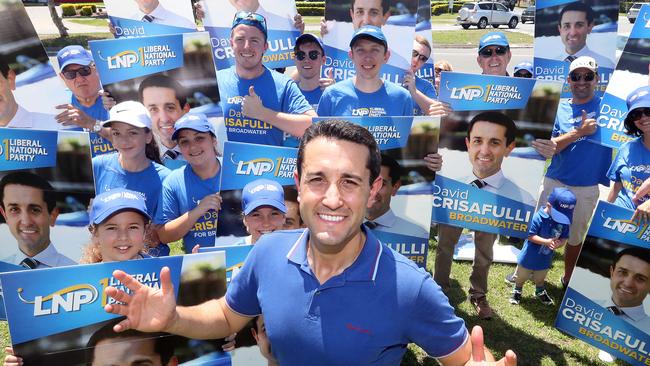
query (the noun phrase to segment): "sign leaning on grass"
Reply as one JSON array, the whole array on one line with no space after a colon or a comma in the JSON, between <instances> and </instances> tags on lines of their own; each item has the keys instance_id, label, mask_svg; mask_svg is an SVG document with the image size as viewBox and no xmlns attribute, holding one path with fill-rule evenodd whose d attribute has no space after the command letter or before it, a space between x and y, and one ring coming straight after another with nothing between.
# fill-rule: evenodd
<instances>
[{"instance_id":1,"label":"sign leaning on grass","mask_svg":"<svg viewBox=\"0 0 650 366\"><path fill-rule=\"evenodd\" d=\"M647 297L650 286L647 282L650 274L650 228L645 224L630 220L634 211L600 201L597 207L579 258L559 310L555 324L557 328L618 358L635 365L646 364L650 361L650 301Z\"/></svg>"}]
</instances>

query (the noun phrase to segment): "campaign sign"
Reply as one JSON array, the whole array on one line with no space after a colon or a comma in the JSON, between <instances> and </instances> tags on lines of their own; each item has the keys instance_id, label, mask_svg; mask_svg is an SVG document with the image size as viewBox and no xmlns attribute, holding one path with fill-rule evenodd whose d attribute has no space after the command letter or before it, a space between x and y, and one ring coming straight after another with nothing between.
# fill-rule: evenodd
<instances>
[{"instance_id":1,"label":"campaign sign","mask_svg":"<svg viewBox=\"0 0 650 366\"><path fill-rule=\"evenodd\" d=\"M104 2L109 18L111 24L113 28L112 32L116 38L127 38L147 36L184 33L196 31L192 1L188 0L159 0L155 2L156 6L152 6L153 2L114 0L106 0Z\"/></svg>"},{"instance_id":2,"label":"campaign sign","mask_svg":"<svg viewBox=\"0 0 650 366\"><path fill-rule=\"evenodd\" d=\"M57 364L74 365L101 364L108 352L113 356L120 354L119 359L127 359L134 350L117 346L118 340L131 343L144 342L164 342L173 357L184 363L201 355L188 346L188 340L159 333L127 332L122 336L112 331L112 326L122 319L118 316L104 311L104 306L117 302L104 294L104 289L109 286L128 291L124 285L113 277L113 271L119 269L128 273L144 285L157 289L161 288L160 271L165 266L171 270L171 279L178 304L188 306L224 296L225 290L225 259L223 253L206 253L187 256L177 256L95 264L5 273L0 273L0 281L3 286L10 334L15 354L23 358L25 364ZM161 347L154 347L163 359ZM111 353L106 348L99 353L100 347L111 347ZM217 353L218 348L213 346L212 352Z\"/></svg>"},{"instance_id":3,"label":"campaign sign","mask_svg":"<svg viewBox=\"0 0 650 366\"><path fill-rule=\"evenodd\" d=\"M532 148L531 144L536 138L546 139L550 137L555 118L561 87L560 82L533 81L535 87L527 94L521 96L525 103L519 105L519 109L506 109L485 105L489 109L465 111L473 108L471 103L462 103L450 114L442 119L439 152L442 156L444 163L431 188L433 196L432 221L459 227L523 238L528 235L528 224L534 213L537 200L538 190L545 166L545 158ZM499 140L500 149L486 151L487 144ZM507 135L514 135L514 139L508 140ZM443 79L440 90L445 88Z\"/></svg>"},{"instance_id":4,"label":"campaign sign","mask_svg":"<svg viewBox=\"0 0 650 366\"><path fill-rule=\"evenodd\" d=\"M412 41L415 36L415 29L417 18L418 0L408 0L402 1L388 9L379 6L381 15L371 16L372 20L368 22L365 18L364 12L374 13L376 9L354 9L352 0L332 0L325 3L325 18L326 22L322 36L325 47L326 63L322 70L323 76L328 75L331 69L334 80L339 81L351 78L356 74L353 62L349 56L350 42L355 31L363 24L368 24L380 27L387 40L388 47L390 51L390 57L382 68L380 78L397 83L403 82L405 72L410 68L412 53ZM388 4L389 2L376 2L382 4Z\"/></svg>"},{"instance_id":5,"label":"campaign sign","mask_svg":"<svg viewBox=\"0 0 650 366\"><path fill-rule=\"evenodd\" d=\"M0 119L0 127L29 128L44 130L73 129L81 129L75 126L63 126L54 119L61 111L54 108L59 105L70 103L69 92L66 91L61 79L53 67L32 23L29 18L23 4L20 0L0 0L0 19L5 20L0 23L0 44L4 46L0 51L0 63L4 64L2 68L7 70L7 74L3 93L8 93L3 99L3 115Z\"/></svg>"},{"instance_id":6,"label":"campaign sign","mask_svg":"<svg viewBox=\"0 0 650 366\"><path fill-rule=\"evenodd\" d=\"M626 102L628 95L638 88L648 85L650 76L648 74L648 60L650 56L650 48L646 46L650 39L650 5L643 5L639 12L638 19L635 23L625 46L600 104L599 114L597 118L598 128L594 134L587 136L588 140L613 148L619 148L624 143L633 139L634 137L626 134L624 121L628 111Z\"/></svg>"},{"instance_id":7,"label":"campaign sign","mask_svg":"<svg viewBox=\"0 0 650 366\"><path fill-rule=\"evenodd\" d=\"M296 169L297 149L293 148L233 142L225 142L224 147L221 180L221 190L222 202L217 225L217 245L242 244L252 244L249 240L257 238L258 233L248 233L243 223L242 190L247 184L260 179L266 179L275 181L284 187L283 195L286 199L288 189L295 191L294 173ZM288 228L283 226L274 228L274 230ZM250 238L245 238L248 234L255 235Z\"/></svg>"},{"instance_id":8,"label":"campaign sign","mask_svg":"<svg viewBox=\"0 0 650 366\"><path fill-rule=\"evenodd\" d=\"M421 36L429 42L431 53L429 57L422 67L414 73L416 76L427 81L433 85L435 82L434 63L433 44L431 21L431 4L430 0L418 0L417 19L415 30L416 37Z\"/></svg>"},{"instance_id":9,"label":"campaign sign","mask_svg":"<svg viewBox=\"0 0 650 366\"><path fill-rule=\"evenodd\" d=\"M223 0L201 2L205 12L203 23L205 28L210 34L213 53L217 69L222 70L235 64L235 55L230 41L231 31L235 14L240 11L248 11L257 13L265 18L267 27L267 39L268 47L261 60L268 68L278 68L294 66L293 55L295 40L301 33L294 25L294 17L298 14L294 0L262 0L251 2L247 6L242 2ZM254 3L258 5L249 5Z\"/></svg>"},{"instance_id":10,"label":"campaign sign","mask_svg":"<svg viewBox=\"0 0 650 366\"><path fill-rule=\"evenodd\" d=\"M366 212L366 226L371 229L381 242L412 260L420 267L426 266L431 218L431 187L435 173L428 169L423 159L426 155L437 150L439 131L439 119L434 117L345 117L345 120L363 126L371 132L377 141L382 154L382 168L380 172L384 184L376 197L376 201ZM314 123L330 119L341 119L341 117L315 118Z\"/></svg>"},{"instance_id":11,"label":"campaign sign","mask_svg":"<svg viewBox=\"0 0 650 366\"><path fill-rule=\"evenodd\" d=\"M234 278L242 267L248 255L252 249L254 245L236 245L232 246L206 247L199 248L199 253L221 251L225 252L226 260L226 279L228 285L233 277Z\"/></svg>"},{"instance_id":12,"label":"campaign sign","mask_svg":"<svg viewBox=\"0 0 650 366\"><path fill-rule=\"evenodd\" d=\"M647 299L647 289L631 291L624 281L630 281L629 277L645 277L650 271L650 263L646 261L650 253L650 242L647 223L633 222L629 220L633 215L633 211L600 201L596 209L595 214L556 319L555 326L564 331L618 358L633 364L644 364L648 362L650 351L650 299Z\"/></svg>"},{"instance_id":13,"label":"campaign sign","mask_svg":"<svg viewBox=\"0 0 650 366\"><path fill-rule=\"evenodd\" d=\"M57 263L44 263L48 265L63 265L78 262L81 254L81 249L89 240L87 208L91 199L95 194L88 133L68 131L44 131L13 129L0 129L0 181L15 182L16 184L8 183L4 189L3 196L5 206L12 203L19 204L24 201L49 213L46 221L38 225L44 225L49 229L41 228L38 235L50 235L47 239L63 259ZM24 241L16 239L22 221L17 215L0 216L0 241L5 244L0 247L0 261L18 266L24 258L18 245ZM47 207L47 200L55 201L55 207ZM30 252L28 248L23 248L22 252ZM41 189L50 185L53 189Z\"/></svg>"},{"instance_id":14,"label":"campaign sign","mask_svg":"<svg viewBox=\"0 0 650 366\"><path fill-rule=\"evenodd\" d=\"M0 273L4 272L8 272L26 270L27 268L20 266L11 264L4 262L0 262ZM0 288L0 320L6 320L6 314L4 304L4 298L1 291L1 286Z\"/></svg>"},{"instance_id":15,"label":"campaign sign","mask_svg":"<svg viewBox=\"0 0 650 366\"><path fill-rule=\"evenodd\" d=\"M536 2L534 54L534 74L537 79L563 81L568 78L570 62L580 56L589 56L594 58L598 65L599 84L596 90L596 96L602 96L609 81L615 66L615 59L618 13L618 1L611 0L595 2L591 0L578 1L570 0L542 0ZM565 84L562 93L562 98L571 98L571 93L567 83Z\"/></svg>"},{"instance_id":16,"label":"campaign sign","mask_svg":"<svg viewBox=\"0 0 650 366\"><path fill-rule=\"evenodd\" d=\"M441 73L439 100L448 103L452 109L460 111L483 110L521 109L525 107L536 83L534 79L518 78L503 76L494 76L458 73Z\"/></svg>"}]
</instances>

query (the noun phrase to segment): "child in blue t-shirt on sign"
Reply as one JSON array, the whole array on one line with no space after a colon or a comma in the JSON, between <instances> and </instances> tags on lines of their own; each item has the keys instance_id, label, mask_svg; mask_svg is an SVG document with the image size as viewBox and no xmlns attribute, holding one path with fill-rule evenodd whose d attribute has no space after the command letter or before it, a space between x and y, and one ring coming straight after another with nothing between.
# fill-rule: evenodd
<instances>
[{"instance_id":1,"label":"child in blue t-shirt on sign","mask_svg":"<svg viewBox=\"0 0 650 366\"><path fill-rule=\"evenodd\" d=\"M536 286L535 295L544 305L553 305L554 301L547 293L545 287L545 278L550 268L554 250L559 248L566 244L576 202L576 197L568 188L556 187L549 196L547 203L534 214L524 246L519 255L515 283L510 299L510 304L519 304L521 300L523 285L531 275Z\"/></svg>"}]
</instances>

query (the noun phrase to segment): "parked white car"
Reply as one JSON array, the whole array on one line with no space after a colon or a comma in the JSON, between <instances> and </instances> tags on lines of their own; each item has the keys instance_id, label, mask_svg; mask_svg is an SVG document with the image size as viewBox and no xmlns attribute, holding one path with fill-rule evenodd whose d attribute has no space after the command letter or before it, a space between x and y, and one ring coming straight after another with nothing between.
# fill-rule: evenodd
<instances>
[{"instance_id":1,"label":"parked white car","mask_svg":"<svg viewBox=\"0 0 650 366\"><path fill-rule=\"evenodd\" d=\"M497 29L501 25L506 25L513 30L518 25L520 17L517 13L510 11L507 7L500 3L494 2L478 2L476 3L467 3L463 5L459 11L457 19L457 24L461 25L464 29L468 29L472 25L476 25L479 29L483 29L490 25Z\"/></svg>"}]
</instances>

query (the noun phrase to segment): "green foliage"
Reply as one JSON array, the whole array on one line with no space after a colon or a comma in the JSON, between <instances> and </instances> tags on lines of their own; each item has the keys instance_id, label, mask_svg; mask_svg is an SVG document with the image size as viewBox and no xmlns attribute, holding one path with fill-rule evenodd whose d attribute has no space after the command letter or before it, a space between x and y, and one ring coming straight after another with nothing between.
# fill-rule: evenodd
<instances>
[{"instance_id":1,"label":"green foliage","mask_svg":"<svg viewBox=\"0 0 650 366\"><path fill-rule=\"evenodd\" d=\"M63 4L62 6L61 4L62 13L63 17L76 16L77 13L76 12L75 5L69 4Z\"/></svg>"},{"instance_id":2,"label":"green foliage","mask_svg":"<svg viewBox=\"0 0 650 366\"><path fill-rule=\"evenodd\" d=\"M324 16L324 6L307 6L303 7L297 7L298 12L303 16Z\"/></svg>"},{"instance_id":3,"label":"green foliage","mask_svg":"<svg viewBox=\"0 0 650 366\"><path fill-rule=\"evenodd\" d=\"M92 7L88 6L85 6L81 8L80 15L85 16L91 16L93 12L92 11Z\"/></svg>"}]
</instances>

